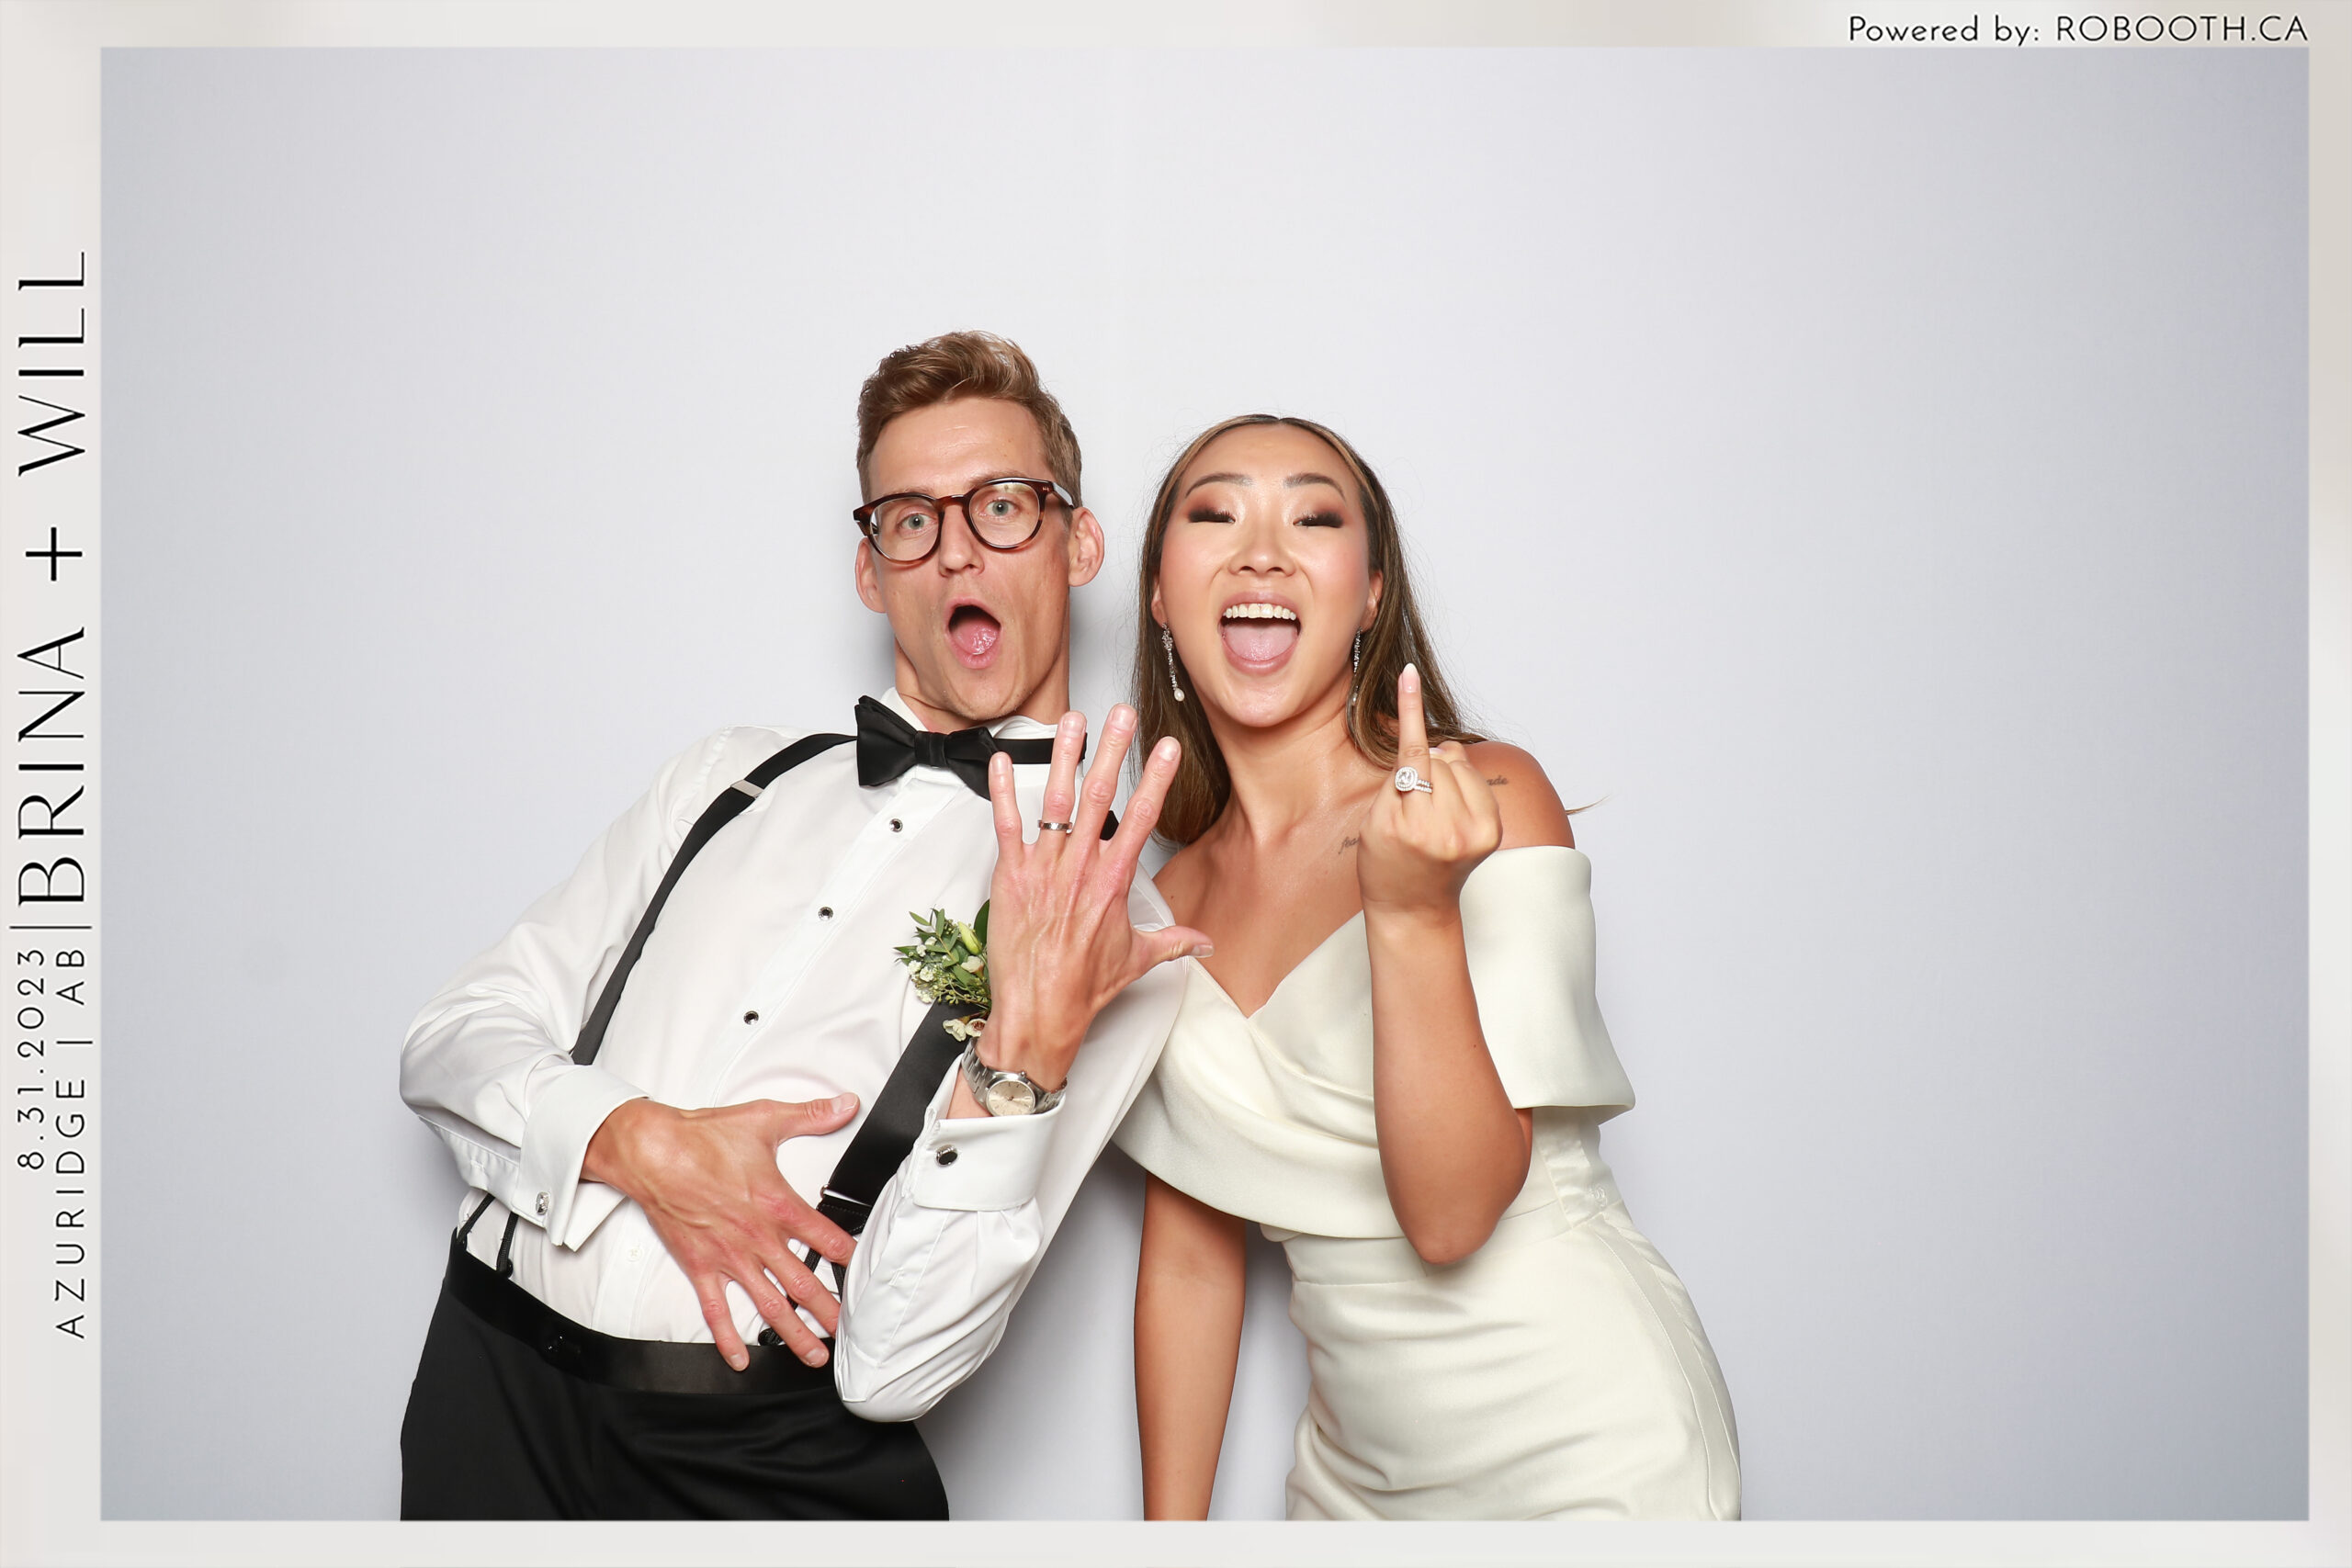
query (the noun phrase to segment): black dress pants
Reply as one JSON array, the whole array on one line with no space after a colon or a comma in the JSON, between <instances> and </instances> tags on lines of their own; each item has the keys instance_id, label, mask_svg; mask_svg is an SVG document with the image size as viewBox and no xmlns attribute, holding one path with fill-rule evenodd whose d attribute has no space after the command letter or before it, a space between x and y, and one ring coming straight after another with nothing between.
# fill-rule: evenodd
<instances>
[{"instance_id":1,"label":"black dress pants","mask_svg":"<svg viewBox=\"0 0 2352 1568\"><path fill-rule=\"evenodd\" d=\"M513 1292L542 1319L578 1337L601 1339L541 1305L455 1246L450 1271L435 1307L401 1430L403 1519L619 1518L946 1518L945 1492L920 1435L910 1423L869 1423L847 1412L834 1390L830 1367L784 1392L763 1393L652 1392L594 1381L552 1363L552 1356L518 1336L516 1311L486 1315L468 1303L492 1290Z\"/></svg>"}]
</instances>

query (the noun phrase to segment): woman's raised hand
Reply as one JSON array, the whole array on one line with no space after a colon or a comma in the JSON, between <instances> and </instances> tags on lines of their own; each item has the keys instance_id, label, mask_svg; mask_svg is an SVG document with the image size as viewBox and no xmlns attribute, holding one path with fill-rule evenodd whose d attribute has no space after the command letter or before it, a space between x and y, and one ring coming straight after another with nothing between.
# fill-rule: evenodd
<instances>
[{"instance_id":1,"label":"woman's raised hand","mask_svg":"<svg viewBox=\"0 0 2352 1568\"><path fill-rule=\"evenodd\" d=\"M1080 789L1076 773L1087 728L1082 714L1068 713L1057 728L1042 820L1068 826L1043 829L1026 842L1009 760L1001 753L990 760L989 783L1000 851L991 886L986 959L992 1010L980 1056L989 1066L1023 1072L1046 1089L1059 1088L1094 1016L1120 992L1159 962L1208 950L1208 938L1189 927L1139 932L1128 920L1128 889L1175 773L1181 748L1170 737L1153 749L1114 837L1100 835L1139 719L1132 707L1113 708L1097 754Z\"/></svg>"},{"instance_id":2,"label":"woman's raised hand","mask_svg":"<svg viewBox=\"0 0 2352 1568\"><path fill-rule=\"evenodd\" d=\"M1498 846L1501 839L1500 812L1491 790L1459 742L1448 741L1432 750L1428 744L1419 673L1410 664L1399 675L1397 692L1398 730L1397 778L1408 771L1428 788L1399 789L1383 786L1364 819L1357 859L1359 884L1367 918L1386 913L1455 915L1460 889L1472 870Z\"/></svg>"}]
</instances>

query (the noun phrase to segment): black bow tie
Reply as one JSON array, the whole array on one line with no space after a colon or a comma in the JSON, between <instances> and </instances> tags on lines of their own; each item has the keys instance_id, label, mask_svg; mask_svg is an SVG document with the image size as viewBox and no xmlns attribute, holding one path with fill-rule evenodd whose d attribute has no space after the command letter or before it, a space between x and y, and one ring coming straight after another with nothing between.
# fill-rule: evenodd
<instances>
[{"instance_id":1,"label":"black bow tie","mask_svg":"<svg viewBox=\"0 0 2352 1568\"><path fill-rule=\"evenodd\" d=\"M988 762L992 752L1004 751L1015 764L1047 763L1052 760L1052 739L1001 739L982 727L944 733L916 729L882 703L862 696L856 706L856 754L860 786L870 787L891 783L917 765L954 772L976 795L988 798Z\"/></svg>"}]
</instances>

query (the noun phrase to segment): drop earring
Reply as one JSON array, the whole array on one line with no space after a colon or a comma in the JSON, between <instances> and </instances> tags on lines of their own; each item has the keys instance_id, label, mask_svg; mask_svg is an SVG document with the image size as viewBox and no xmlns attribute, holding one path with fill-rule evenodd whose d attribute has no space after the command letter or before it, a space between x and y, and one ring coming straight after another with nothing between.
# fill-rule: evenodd
<instances>
[{"instance_id":1,"label":"drop earring","mask_svg":"<svg viewBox=\"0 0 2352 1568\"><path fill-rule=\"evenodd\" d=\"M1363 634L1360 630L1355 636L1351 647L1351 677L1349 705L1351 713L1356 705L1358 678L1360 671L1361 649Z\"/></svg>"},{"instance_id":2,"label":"drop earring","mask_svg":"<svg viewBox=\"0 0 2352 1568\"><path fill-rule=\"evenodd\" d=\"M1178 682L1176 673L1176 658L1173 648L1172 633L1163 626L1161 629L1161 640L1168 662L1170 685L1174 700L1180 704L1186 700L1185 693Z\"/></svg>"}]
</instances>

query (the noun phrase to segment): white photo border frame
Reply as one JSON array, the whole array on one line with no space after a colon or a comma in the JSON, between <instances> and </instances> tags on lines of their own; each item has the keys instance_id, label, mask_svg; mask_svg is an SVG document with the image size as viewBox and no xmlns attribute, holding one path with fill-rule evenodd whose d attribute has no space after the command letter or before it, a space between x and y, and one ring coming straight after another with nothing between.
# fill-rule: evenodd
<instances>
[{"instance_id":1,"label":"white photo border frame","mask_svg":"<svg viewBox=\"0 0 2352 1568\"><path fill-rule=\"evenodd\" d=\"M2311 1518L2274 1523L1770 1523L1598 1528L1571 1534L1504 1525L1345 1527L1304 1537L1280 1526L984 1525L795 1527L797 1551L820 1561L1008 1562L1187 1560L1210 1554L1234 1562L1596 1561L1792 1562L1983 1562L2329 1563L2352 1556L2352 30L2340 14L2308 17L2311 94L2310 1406ZM132 3L10 0L0 19L0 155L6 161L0 248L13 278L52 275L58 259L96 252L98 52L103 47L922 44L1028 42L1828 46L1845 44L1848 10L1815 4L1375 6L1206 5L1124 16L1072 5L876 6L853 18L821 6L515 6L220 4L181 9ZM7 1562L768 1562L775 1550L772 1528L435 1526L376 1523L139 1523L99 1519L96 1343L55 1356L51 1303L31 1299L21 1256L30 1227L48 1224L48 1193L12 1182L5 1208L6 1423L0 1473ZM10 555L5 591L9 627L97 626L95 573L50 590ZM54 523L98 548L96 480L34 494L9 478L8 542ZM2032 22L2061 11L2028 0L2004 10ZM1940 22L1940 6L1878 6L1879 11Z\"/></svg>"}]
</instances>

